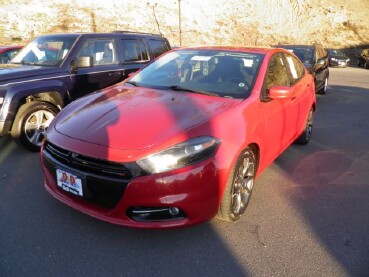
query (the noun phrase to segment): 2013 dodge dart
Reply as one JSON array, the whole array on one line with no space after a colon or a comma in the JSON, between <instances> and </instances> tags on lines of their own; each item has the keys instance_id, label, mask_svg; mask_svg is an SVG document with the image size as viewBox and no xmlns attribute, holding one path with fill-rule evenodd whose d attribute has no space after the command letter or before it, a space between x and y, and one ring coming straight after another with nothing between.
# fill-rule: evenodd
<instances>
[{"instance_id":1,"label":"2013 dodge dart","mask_svg":"<svg viewBox=\"0 0 369 277\"><path fill-rule=\"evenodd\" d=\"M284 49L272 48L223 47L204 47L178 48L165 54L125 81L77 100L62 110L51 123L41 149L41 161L47 191L60 201L84 213L104 221L125 226L141 228L171 228L191 225L210 220L215 217L228 221L238 220L245 212L251 197L255 179L269 165L292 143L307 144L311 138L316 104L314 80L296 56Z\"/></svg>"}]
</instances>

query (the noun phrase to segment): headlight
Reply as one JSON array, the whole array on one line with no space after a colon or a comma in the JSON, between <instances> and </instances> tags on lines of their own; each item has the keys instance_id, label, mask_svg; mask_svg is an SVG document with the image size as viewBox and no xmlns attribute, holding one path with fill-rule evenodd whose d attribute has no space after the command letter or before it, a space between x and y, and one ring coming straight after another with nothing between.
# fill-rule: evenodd
<instances>
[{"instance_id":1,"label":"headlight","mask_svg":"<svg viewBox=\"0 0 369 277\"><path fill-rule=\"evenodd\" d=\"M173 146L160 152L147 156L147 157L137 161L137 163L141 168L150 173L159 173L164 172L183 167L188 165L193 164L208 158L214 154L218 148L220 144L220 140L212 137L198 137L179 144Z\"/></svg>"}]
</instances>

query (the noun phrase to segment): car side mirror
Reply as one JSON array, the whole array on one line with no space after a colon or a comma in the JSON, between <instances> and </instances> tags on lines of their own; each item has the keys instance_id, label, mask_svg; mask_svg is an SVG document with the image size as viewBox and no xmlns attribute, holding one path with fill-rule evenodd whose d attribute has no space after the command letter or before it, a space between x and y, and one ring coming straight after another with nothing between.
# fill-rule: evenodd
<instances>
[{"instance_id":1,"label":"car side mirror","mask_svg":"<svg viewBox=\"0 0 369 277\"><path fill-rule=\"evenodd\" d=\"M284 100L291 99L295 97L295 91L293 87L283 86L274 86L269 89L268 97L274 100Z\"/></svg>"},{"instance_id":2,"label":"car side mirror","mask_svg":"<svg viewBox=\"0 0 369 277\"><path fill-rule=\"evenodd\" d=\"M72 64L72 70L77 70L79 68L83 68L92 67L93 65L93 60L91 56L80 56L75 59Z\"/></svg>"}]
</instances>

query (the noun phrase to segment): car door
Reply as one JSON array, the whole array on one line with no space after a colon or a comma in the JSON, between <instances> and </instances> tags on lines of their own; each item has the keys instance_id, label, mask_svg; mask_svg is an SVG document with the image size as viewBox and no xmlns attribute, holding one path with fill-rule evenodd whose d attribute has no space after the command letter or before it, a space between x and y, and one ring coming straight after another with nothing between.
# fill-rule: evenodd
<instances>
[{"instance_id":1,"label":"car door","mask_svg":"<svg viewBox=\"0 0 369 277\"><path fill-rule=\"evenodd\" d=\"M295 98L293 102L295 103L295 109L297 106L297 110L294 110L296 118L296 125L293 130L292 136L297 137L302 129L306 122L306 118L308 114L311 107L311 93L315 93L312 90L313 83L308 79L304 78L306 73L304 66L298 59L293 56L289 54L285 53L285 58L289 75L290 82L290 86L294 87L294 92Z\"/></svg>"},{"instance_id":2,"label":"car door","mask_svg":"<svg viewBox=\"0 0 369 277\"><path fill-rule=\"evenodd\" d=\"M278 155L290 144L296 133L298 108L298 102L296 98L289 99L285 99L271 100L263 103L262 106L264 113L266 124L266 136L268 136L266 145L264 146L265 150L264 152L267 157L266 160L273 160ZM270 59L267 72L265 77L264 84L266 94L268 94L269 89L275 86L290 86L290 80L288 75L287 66L286 62L282 53L276 53Z\"/></svg>"},{"instance_id":3,"label":"car door","mask_svg":"<svg viewBox=\"0 0 369 277\"><path fill-rule=\"evenodd\" d=\"M114 84L124 79L125 76L123 67L119 62L115 38L88 38L83 41L76 57L90 57L92 64L88 67L78 68L72 75L72 84L71 95L73 100L87 94Z\"/></svg>"},{"instance_id":4,"label":"car door","mask_svg":"<svg viewBox=\"0 0 369 277\"><path fill-rule=\"evenodd\" d=\"M325 51L323 47L316 46L315 55L315 63L314 68L315 76L316 86L319 90L324 84L326 75L325 77L326 70L328 66L328 56L326 50Z\"/></svg>"}]
</instances>

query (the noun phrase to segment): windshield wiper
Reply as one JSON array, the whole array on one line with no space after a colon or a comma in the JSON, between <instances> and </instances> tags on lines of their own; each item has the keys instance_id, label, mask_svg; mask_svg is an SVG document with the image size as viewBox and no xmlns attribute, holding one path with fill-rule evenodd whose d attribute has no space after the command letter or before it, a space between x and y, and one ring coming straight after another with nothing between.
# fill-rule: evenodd
<instances>
[{"instance_id":1,"label":"windshield wiper","mask_svg":"<svg viewBox=\"0 0 369 277\"><path fill-rule=\"evenodd\" d=\"M35 62L31 62L21 61L20 63L23 65L35 65Z\"/></svg>"},{"instance_id":2,"label":"windshield wiper","mask_svg":"<svg viewBox=\"0 0 369 277\"><path fill-rule=\"evenodd\" d=\"M140 86L137 82L133 81L127 81L123 84L130 84L136 87L139 87Z\"/></svg>"},{"instance_id":3,"label":"windshield wiper","mask_svg":"<svg viewBox=\"0 0 369 277\"><path fill-rule=\"evenodd\" d=\"M219 94L212 92L200 90L196 90L180 86L176 85L173 85L168 87L172 90L179 91L184 91L196 93L201 94L212 96L219 96Z\"/></svg>"}]
</instances>

